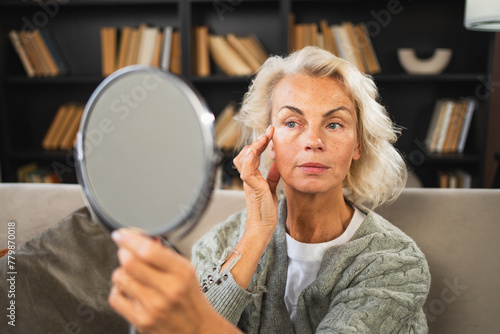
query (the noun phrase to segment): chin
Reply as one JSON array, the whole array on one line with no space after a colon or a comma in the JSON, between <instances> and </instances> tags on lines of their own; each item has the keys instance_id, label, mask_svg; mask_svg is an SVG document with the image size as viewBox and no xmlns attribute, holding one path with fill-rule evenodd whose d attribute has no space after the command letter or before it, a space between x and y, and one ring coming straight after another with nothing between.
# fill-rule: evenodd
<instances>
[{"instance_id":1,"label":"chin","mask_svg":"<svg viewBox=\"0 0 500 334\"><path fill-rule=\"evenodd\" d=\"M327 193L332 191L337 187L331 184L327 184L324 180L310 181L303 180L303 182L294 182L290 184L285 182L286 187L284 189L289 188L290 191L297 192L305 194L318 194Z\"/></svg>"}]
</instances>

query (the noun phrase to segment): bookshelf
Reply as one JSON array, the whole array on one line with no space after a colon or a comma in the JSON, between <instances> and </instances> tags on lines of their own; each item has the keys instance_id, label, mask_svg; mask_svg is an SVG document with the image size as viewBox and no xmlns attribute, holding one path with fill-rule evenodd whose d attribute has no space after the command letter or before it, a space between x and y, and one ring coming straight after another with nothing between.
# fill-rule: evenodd
<instances>
[{"instance_id":1,"label":"bookshelf","mask_svg":"<svg viewBox=\"0 0 500 334\"><path fill-rule=\"evenodd\" d=\"M217 117L230 100L240 102L250 82L251 77L229 77L210 60L211 75L206 77L194 76L192 67L193 49L191 34L193 26L208 25L211 34L224 35L231 33L241 36L255 34L270 54L285 55L289 49L289 14L294 13L296 23L318 23L322 20L335 24L347 21L366 24L382 70L374 78L380 90L381 100L397 124L405 128L397 144L398 149L403 152L409 165L421 179L425 186L438 186L438 170L461 167L472 175L472 185L479 188L482 184L484 165L493 54L493 33L467 31L463 26L464 1L442 0L402 1L372 0L300 0L234 0L230 1L208 0L108 0L31 1L5 0L0 3L0 127L2 181L17 181L17 168L34 161L50 166L59 165L63 182L75 182L73 152L41 150L41 142L59 106L70 101L86 102L102 79L99 29L104 26L137 26L143 22L163 27L170 24L181 32L182 75L198 89ZM475 96L479 101L479 108L474 114L468 139L463 154L428 154L423 145L435 101L440 98L458 98L462 96ZM42 78L28 78L20 61L7 36L10 30L28 28L29 24L50 30L70 68L70 75ZM429 56L435 48L444 47L453 49L452 61L441 75L421 76L406 74L397 60L397 48L414 47L420 57Z\"/></svg>"}]
</instances>

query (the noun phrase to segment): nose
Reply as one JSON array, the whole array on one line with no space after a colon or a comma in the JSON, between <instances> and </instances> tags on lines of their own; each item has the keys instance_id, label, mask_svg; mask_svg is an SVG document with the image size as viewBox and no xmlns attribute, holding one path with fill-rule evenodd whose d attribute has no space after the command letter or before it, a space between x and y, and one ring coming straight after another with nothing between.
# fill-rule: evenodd
<instances>
[{"instance_id":1,"label":"nose","mask_svg":"<svg viewBox=\"0 0 500 334\"><path fill-rule=\"evenodd\" d=\"M306 130L305 137L305 150L309 150L316 151L316 150L323 151L325 150L325 146L324 143L321 138L320 131L312 128L309 128L307 132Z\"/></svg>"}]
</instances>

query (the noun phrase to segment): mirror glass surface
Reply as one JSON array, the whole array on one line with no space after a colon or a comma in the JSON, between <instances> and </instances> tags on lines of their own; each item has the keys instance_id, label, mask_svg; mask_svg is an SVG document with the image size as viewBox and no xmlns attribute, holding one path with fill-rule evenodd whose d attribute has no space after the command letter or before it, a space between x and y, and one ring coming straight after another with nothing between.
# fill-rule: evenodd
<instances>
[{"instance_id":1,"label":"mirror glass surface","mask_svg":"<svg viewBox=\"0 0 500 334\"><path fill-rule=\"evenodd\" d=\"M130 67L114 73L101 84L89 101L82 120L77 146L77 159L79 163L79 178L90 206L99 220L109 230L124 227L136 227L151 235L164 235L178 227L192 214L192 209L200 199L200 193L208 198L213 160L213 116L199 98L183 80L174 75L150 68Z\"/></svg>"}]
</instances>

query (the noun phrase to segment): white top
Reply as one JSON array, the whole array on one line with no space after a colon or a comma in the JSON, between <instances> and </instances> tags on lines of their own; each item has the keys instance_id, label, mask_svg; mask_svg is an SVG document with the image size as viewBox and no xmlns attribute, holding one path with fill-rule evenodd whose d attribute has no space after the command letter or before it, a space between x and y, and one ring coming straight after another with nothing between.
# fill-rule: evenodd
<instances>
[{"instance_id":1,"label":"white top","mask_svg":"<svg viewBox=\"0 0 500 334\"><path fill-rule=\"evenodd\" d=\"M285 303L291 319L294 323L296 314L296 307L299 296L303 289L313 282L317 278L322 258L328 248L345 244L350 240L364 220L366 215L355 207L355 211L347 228L342 235L330 241L322 243L304 243L294 240L287 232L286 236L288 257L288 268L285 295Z\"/></svg>"}]
</instances>

